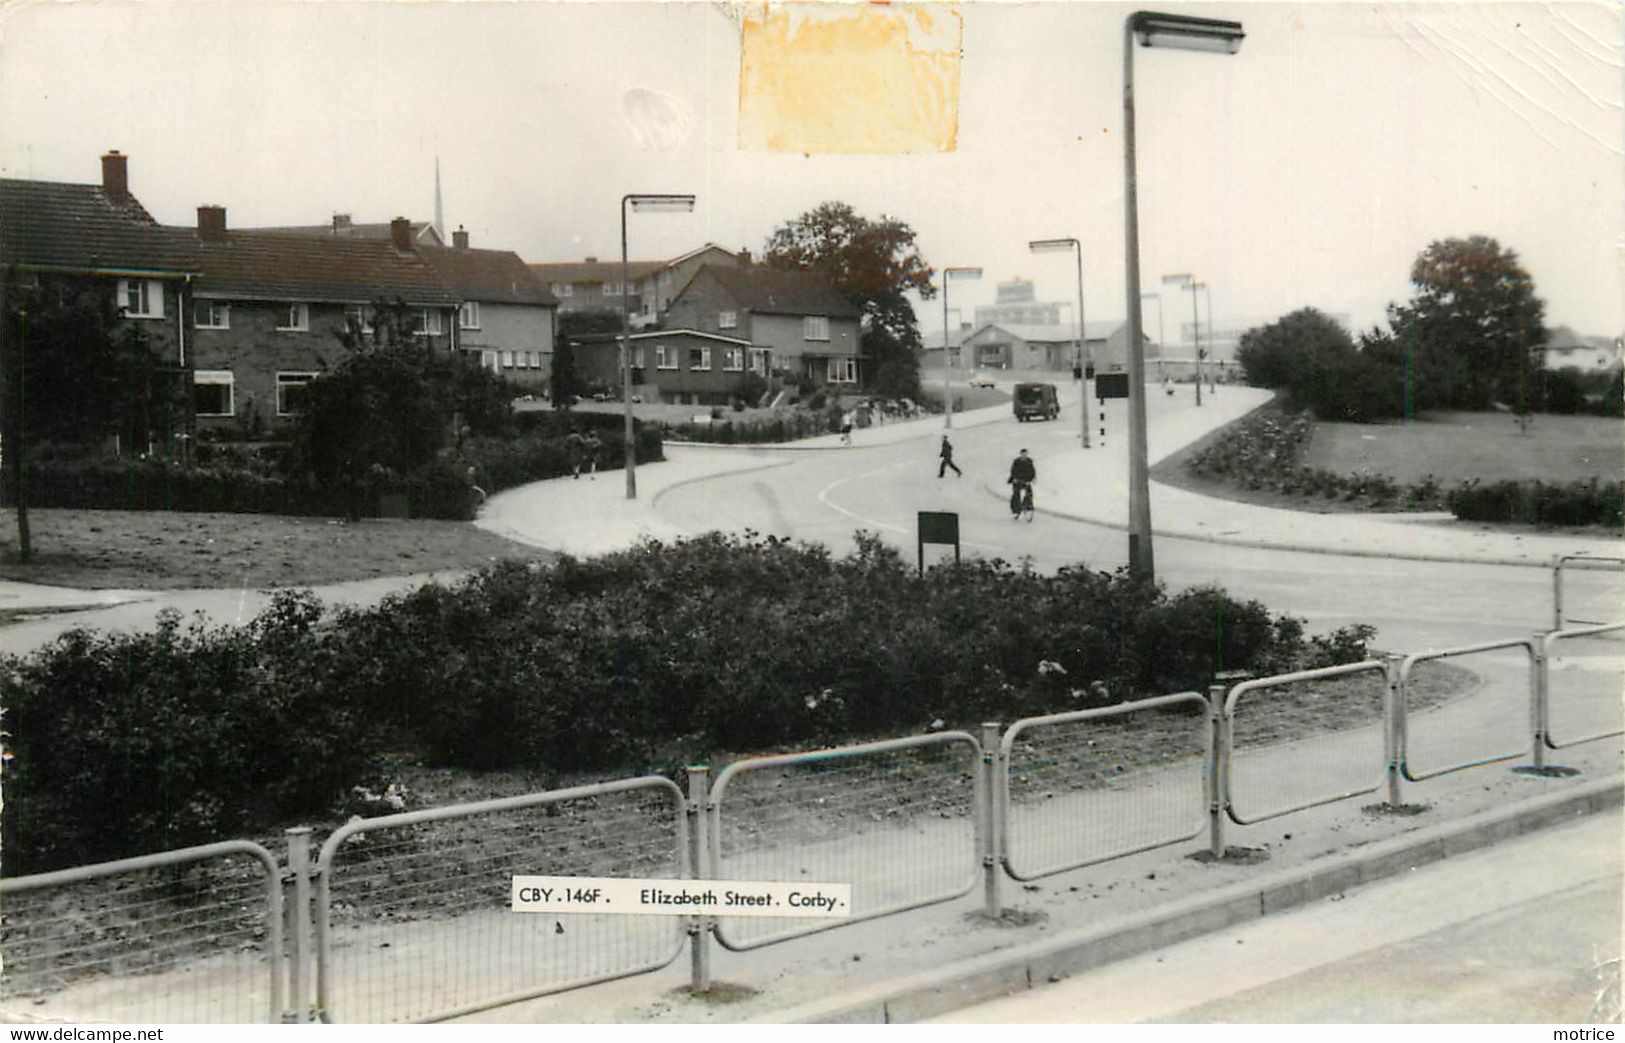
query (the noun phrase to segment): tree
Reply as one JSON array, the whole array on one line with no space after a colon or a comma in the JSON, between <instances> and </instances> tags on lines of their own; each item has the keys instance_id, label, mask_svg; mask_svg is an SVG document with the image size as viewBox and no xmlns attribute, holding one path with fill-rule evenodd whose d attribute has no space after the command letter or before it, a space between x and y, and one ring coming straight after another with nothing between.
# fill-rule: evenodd
<instances>
[{"instance_id":1,"label":"tree","mask_svg":"<svg viewBox=\"0 0 1625 1043\"><path fill-rule=\"evenodd\" d=\"M1484 409L1494 402L1511 403L1523 413L1533 399L1532 375L1538 371L1539 350L1545 345L1544 303L1535 295L1533 281L1512 250L1504 250L1492 237L1474 236L1467 238L1433 241L1414 262L1410 279L1417 290L1408 305L1389 305L1388 316L1394 340L1405 354L1416 386L1417 407Z\"/></svg>"},{"instance_id":2,"label":"tree","mask_svg":"<svg viewBox=\"0 0 1625 1043\"><path fill-rule=\"evenodd\" d=\"M1318 374L1332 358L1355 352L1354 342L1347 332L1333 320L1318 310L1306 307L1284 316L1273 323L1248 330L1240 339L1237 351L1237 360L1248 383L1258 387L1291 389L1299 394L1320 378Z\"/></svg>"},{"instance_id":3,"label":"tree","mask_svg":"<svg viewBox=\"0 0 1625 1043\"><path fill-rule=\"evenodd\" d=\"M848 204L829 201L778 228L769 236L764 253L765 262L777 268L817 272L861 310L865 353L869 360L869 380L879 391L909 398L918 394L918 354L921 344L915 313L906 295L911 289L925 299L934 297L933 272L917 251L915 233L905 222L883 215L876 221L861 216Z\"/></svg>"},{"instance_id":4,"label":"tree","mask_svg":"<svg viewBox=\"0 0 1625 1043\"><path fill-rule=\"evenodd\" d=\"M559 314L554 363L551 375L551 393L555 409L567 409L574 398L586 391L575 365L574 351L577 346L577 337L590 334L621 333L623 326L623 316L619 311L601 309L566 312Z\"/></svg>"}]
</instances>

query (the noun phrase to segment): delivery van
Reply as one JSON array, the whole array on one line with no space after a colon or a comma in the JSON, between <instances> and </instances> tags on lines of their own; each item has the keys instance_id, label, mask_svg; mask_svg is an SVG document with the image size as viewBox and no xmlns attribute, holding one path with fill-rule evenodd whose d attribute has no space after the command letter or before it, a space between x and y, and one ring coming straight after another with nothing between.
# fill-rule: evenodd
<instances>
[{"instance_id":1,"label":"delivery van","mask_svg":"<svg viewBox=\"0 0 1625 1043\"><path fill-rule=\"evenodd\" d=\"M1016 384L1014 388L1013 410L1017 420L1023 422L1033 419L1056 419L1059 414L1056 385L1048 383L1027 382Z\"/></svg>"}]
</instances>

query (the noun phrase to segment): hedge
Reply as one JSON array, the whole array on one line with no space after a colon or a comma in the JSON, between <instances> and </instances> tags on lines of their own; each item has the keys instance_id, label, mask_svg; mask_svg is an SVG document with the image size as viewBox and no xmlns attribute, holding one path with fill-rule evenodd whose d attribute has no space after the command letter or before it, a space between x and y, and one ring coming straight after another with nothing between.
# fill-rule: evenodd
<instances>
[{"instance_id":1,"label":"hedge","mask_svg":"<svg viewBox=\"0 0 1625 1043\"><path fill-rule=\"evenodd\" d=\"M673 545L654 544L593 560L491 567L452 587L429 585L369 607L324 613L308 595L284 594L247 628L182 628L172 615L148 634L69 634L29 657L0 660L10 752L3 840L8 874L216 839L323 815L357 783L383 788L371 774L378 750L409 750L437 765L564 772L660 770L718 754L963 726L1204 686L1222 669L1270 673L1361 658L1370 629L1357 626L1305 641L1301 622L1209 587L1172 594L1128 575L1068 568L1048 577L995 560L938 568L919 578L897 552L862 534L850 558L768 537L713 535Z\"/></svg>"},{"instance_id":2,"label":"hedge","mask_svg":"<svg viewBox=\"0 0 1625 1043\"><path fill-rule=\"evenodd\" d=\"M1576 526L1597 525L1619 528L1625 525L1625 481L1604 482L1594 478L1565 484L1536 481L1468 482L1452 490L1447 497L1451 511L1463 520Z\"/></svg>"}]
</instances>

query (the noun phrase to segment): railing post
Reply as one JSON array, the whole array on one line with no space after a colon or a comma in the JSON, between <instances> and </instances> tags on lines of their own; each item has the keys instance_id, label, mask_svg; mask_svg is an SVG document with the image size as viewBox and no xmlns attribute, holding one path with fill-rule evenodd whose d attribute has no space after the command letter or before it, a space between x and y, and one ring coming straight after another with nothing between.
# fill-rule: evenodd
<instances>
[{"instance_id":1,"label":"railing post","mask_svg":"<svg viewBox=\"0 0 1625 1043\"><path fill-rule=\"evenodd\" d=\"M975 817L977 838L983 871L984 891L984 912L991 919L997 919L1003 914L1000 887L1003 869L1001 865L999 775L1000 726L998 722L984 722L981 727L979 769Z\"/></svg>"},{"instance_id":2,"label":"railing post","mask_svg":"<svg viewBox=\"0 0 1625 1043\"><path fill-rule=\"evenodd\" d=\"M688 797L685 812L689 819L689 864L692 878L698 880L709 879L707 827L709 817L708 766L695 765L687 767ZM691 950L691 993L707 994L711 986L710 951L710 919L697 912L689 916L688 930Z\"/></svg>"},{"instance_id":3,"label":"railing post","mask_svg":"<svg viewBox=\"0 0 1625 1043\"><path fill-rule=\"evenodd\" d=\"M1531 728L1533 739L1532 766L1537 772L1545 769L1547 735L1549 675L1545 635L1537 633L1532 639L1531 649Z\"/></svg>"},{"instance_id":4,"label":"railing post","mask_svg":"<svg viewBox=\"0 0 1625 1043\"><path fill-rule=\"evenodd\" d=\"M291 884L291 900L287 905L289 926L288 937L291 948L289 955L287 1001L283 1016L284 1023L302 1023L308 1021L312 1005L309 988L312 957L311 934L311 892L310 827L293 827L285 830L287 849L288 880Z\"/></svg>"},{"instance_id":5,"label":"railing post","mask_svg":"<svg viewBox=\"0 0 1625 1043\"><path fill-rule=\"evenodd\" d=\"M1408 721L1406 693L1403 686L1402 665L1405 657L1396 653L1387 653L1384 658L1386 684L1384 698L1386 778L1387 782L1387 807L1398 810L1402 803L1402 783L1401 758Z\"/></svg>"},{"instance_id":6,"label":"railing post","mask_svg":"<svg viewBox=\"0 0 1625 1043\"><path fill-rule=\"evenodd\" d=\"M1209 723L1204 793L1208 806L1209 828L1209 852L1215 860L1222 859L1226 849L1224 834L1224 810L1222 806L1222 764L1226 750L1226 737L1223 722L1223 706L1227 690L1223 684L1212 684L1207 689Z\"/></svg>"},{"instance_id":7,"label":"railing post","mask_svg":"<svg viewBox=\"0 0 1625 1043\"><path fill-rule=\"evenodd\" d=\"M1563 630L1563 598L1562 575L1564 556L1558 555L1553 558L1553 597L1554 615L1553 630Z\"/></svg>"}]
</instances>

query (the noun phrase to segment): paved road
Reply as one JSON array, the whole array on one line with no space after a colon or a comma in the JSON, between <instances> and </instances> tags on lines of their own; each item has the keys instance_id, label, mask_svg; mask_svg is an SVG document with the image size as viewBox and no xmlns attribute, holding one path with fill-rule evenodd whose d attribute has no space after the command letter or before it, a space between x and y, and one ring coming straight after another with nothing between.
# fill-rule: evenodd
<instances>
[{"instance_id":1,"label":"paved road","mask_svg":"<svg viewBox=\"0 0 1625 1043\"><path fill-rule=\"evenodd\" d=\"M943 1016L943 1023L1169 1022L1194 1023L1597 1023L1618 1021L1621 930L1621 819L1608 813L1423 868L1293 912L1219 932L1061 982Z\"/></svg>"}]
</instances>

